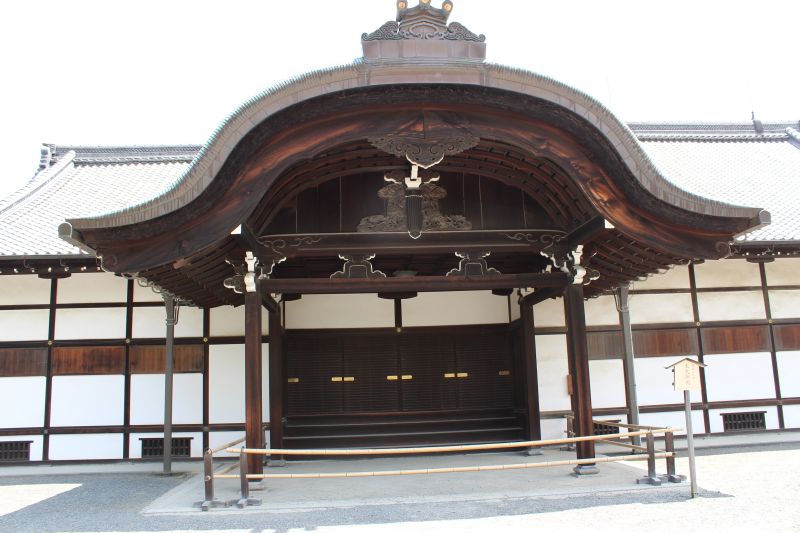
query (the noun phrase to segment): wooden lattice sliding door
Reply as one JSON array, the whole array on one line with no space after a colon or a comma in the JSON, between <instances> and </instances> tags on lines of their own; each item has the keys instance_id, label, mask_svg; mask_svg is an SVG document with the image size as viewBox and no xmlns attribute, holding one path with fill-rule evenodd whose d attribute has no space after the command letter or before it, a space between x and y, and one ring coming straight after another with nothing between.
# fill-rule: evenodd
<instances>
[{"instance_id":1,"label":"wooden lattice sliding door","mask_svg":"<svg viewBox=\"0 0 800 533\"><path fill-rule=\"evenodd\" d=\"M501 409L514 407L514 388L512 346L512 333L507 326L465 326L456 328L376 332L352 332L318 331L286 332L286 352L288 381L287 416L360 413L377 413Z\"/></svg>"}]
</instances>

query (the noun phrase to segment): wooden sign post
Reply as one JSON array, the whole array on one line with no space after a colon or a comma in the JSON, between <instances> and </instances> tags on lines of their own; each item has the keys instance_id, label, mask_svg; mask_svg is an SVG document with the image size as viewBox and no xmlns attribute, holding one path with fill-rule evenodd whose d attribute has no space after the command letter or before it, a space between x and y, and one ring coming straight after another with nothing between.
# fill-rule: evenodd
<instances>
[{"instance_id":1,"label":"wooden sign post","mask_svg":"<svg viewBox=\"0 0 800 533\"><path fill-rule=\"evenodd\" d=\"M665 368L672 369L675 390L682 390L684 394L687 441L690 471L691 491L692 498L697 497L697 489L693 435L691 412L690 390L701 390L700 368L708 366L704 364L689 358L684 358L676 363Z\"/></svg>"}]
</instances>

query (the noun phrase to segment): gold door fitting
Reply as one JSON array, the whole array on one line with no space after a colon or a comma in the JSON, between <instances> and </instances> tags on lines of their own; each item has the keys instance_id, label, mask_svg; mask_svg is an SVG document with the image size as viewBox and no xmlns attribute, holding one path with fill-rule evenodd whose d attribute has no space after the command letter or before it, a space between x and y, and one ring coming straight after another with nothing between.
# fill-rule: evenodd
<instances>
[{"instance_id":1,"label":"gold door fitting","mask_svg":"<svg viewBox=\"0 0 800 533\"><path fill-rule=\"evenodd\" d=\"M333 376L335 377L331 377L331 382L342 382L343 380L344 379L340 376Z\"/></svg>"},{"instance_id":2,"label":"gold door fitting","mask_svg":"<svg viewBox=\"0 0 800 533\"><path fill-rule=\"evenodd\" d=\"M294 378L289 378L288 377L287 382L291 384L292 383L298 383L300 382L300 378L292 377Z\"/></svg>"},{"instance_id":3,"label":"gold door fitting","mask_svg":"<svg viewBox=\"0 0 800 533\"><path fill-rule=\"evenodd\" d=\"M413 380L413 375L402 375L402 380Z\"/></svg>"},{"instance_id":4,"label":"gold door fitting","mask_svg":"<svg viewBox=\"0 0 800 533\"><path fill-rule=\"evenodd\" d=\"M398 380L398 376L396 375L390 375L385 378L389 381L396 381Z\"/></svg>"},{"instance_id":5,"label":"gold door fitting","mask_svg":"<svg viewBox=\"0 0 800 533\"><path fill-rule=\"evenodd\" d=\"M500 376L510 376L511 374L511 372L507 370L502 370L498 372L499 377Z\"/></svg>"},{"instance_id":6,"label":"gold door fitting","mask_svg":"<svg viewBox=\"0 0 800 533\"><path fill-rule=\"evenodd\" d=\"M443 378L450 379L457 377L455 373L445 373Z\"/></svg>"},{"instance_id":7,"label":"gold door fitting","mask_svg":"<svg viewBox=\"0 0 800 533\"><path fill-rule=\"evenodd\" d=\"M469 373L457 373L456 376L458 378L467 378L469 377Z\"/></svg>"},{"instance_id":8,"label":"gold door fitting","mask_svg":"<svg viewBox=\"0 0 800 533\"><path fill-rule=\"evenodd\" d=\"M355 377L344 377L343 380L345 382L355 382Z\"/></svg>"}]
</instances>

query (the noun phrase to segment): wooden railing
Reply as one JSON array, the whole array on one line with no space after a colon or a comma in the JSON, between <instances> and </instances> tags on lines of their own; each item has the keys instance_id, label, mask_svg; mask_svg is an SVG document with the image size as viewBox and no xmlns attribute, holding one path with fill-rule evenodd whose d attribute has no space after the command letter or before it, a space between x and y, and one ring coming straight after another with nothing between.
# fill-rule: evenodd
<instances>
[{"instance_id":1,"label":"wooden railing","mask_svg":"<svg viewBox=\"0 0 800 533\"><path fill-rule=\"evenodd\" d=\"M675 474L675 458L673 434L678 428L661 428L645 426L629 427L625 424L603 421L602 423L632 430L627 432L609 435L585 436L543 440L488 444L394 448L352 449L272 449L235 448L243 439L206 452L205 473L206 493L201 508L207 510L212 507L234 504L240 507L260 504L259 500L250 497L249 482L269 479L315 479L373 477L512 470L578 465L591 465L602 463L636 460L648 460L648 475L637 481L660 485L663 480L678 482L683 478ZM449 453L528 448L587 442L602 442L630 449L635 453L625 455L537 462L493 465L362 472L306 473L289 474L249 474L246 461L250 455L311 456L346 457ZM220 502L214 498L213 483L215 479L238 479L240 483L241 498L232 502ZM239 462L218 472L213 472L213 454L222 451L239 454ZM659 476L656 472L656 459L667 459L667 476ZM663 434L665 438L665 450L656 450L654 443L654 434ZM647 446L639 446L621 441L636 437L645 437ZM238 473L231 473L236 467L240 468Z\"/></svg>"}]
</instances>

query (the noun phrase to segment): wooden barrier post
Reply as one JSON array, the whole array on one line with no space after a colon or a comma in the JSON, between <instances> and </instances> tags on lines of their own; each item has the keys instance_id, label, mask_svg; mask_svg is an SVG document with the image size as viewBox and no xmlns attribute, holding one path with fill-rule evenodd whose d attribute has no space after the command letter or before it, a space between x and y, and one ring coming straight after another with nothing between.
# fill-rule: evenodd
<instances>
[{"instance_id":1,"label":"wooden barrier post","mask_svg":"<svg viewBox=\"0 0 800 533\"><path fill-rule=\"evenodd\" d=\"M661 485L661 480L656 471L656 466L655 447L654 436L652 432L648 432L646 436L647 459L648 471L647 475L637 480L637 483L645 483L653 485Z\"/></svg>"},{"instance_id":2,"label":"wooden barrier post","mask_svg":"<svg viewBox=\"0 0 800 533\"><path fill-rule=\"evenodd\" d=\"M674 439L674 434L670 432L665 432L665 451L670 454L666 459L667 471L667 481L674 483L679 483L685 480L685 476L676 474L675 452Z\"/></svg>"},{"instance_id":3,"label":"wooden barrier post","mask_svg":"<svg viewBox=\"0 0 800 533\"><path fill-rule=\"evenodd\" d=\"M237 502L237 507L242 508L246 507L249 505L260 505L262 500L250 498L249 490L248 467L248 455L243 447L240 453L239 464L240 473L239 473L241 497Z\"/></svg>"}]
</instances>

